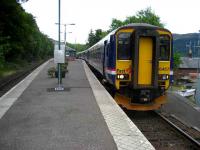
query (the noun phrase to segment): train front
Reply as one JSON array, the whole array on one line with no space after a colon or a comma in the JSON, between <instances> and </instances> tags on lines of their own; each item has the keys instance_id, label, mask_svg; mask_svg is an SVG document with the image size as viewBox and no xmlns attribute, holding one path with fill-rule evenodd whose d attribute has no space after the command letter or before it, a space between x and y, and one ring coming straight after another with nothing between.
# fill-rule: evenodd
<instances>
[{"instance_id":1,"label":"train front","mask_svg":"<svg viewBox=\"0 0 200 150\"><path fill-rule=\"evenodd\" d=\"M170 65L172 53L172 35L168 30L154 26L146 24L136 24L122 27L117 31L115 35L116 47L116 76L115 85L118 92L115 97L116 101L125 108L133 110L151 110L156 109L166 102L166 98L165 91L169 88L170 80Z\"/></svg>"}]
</instances>

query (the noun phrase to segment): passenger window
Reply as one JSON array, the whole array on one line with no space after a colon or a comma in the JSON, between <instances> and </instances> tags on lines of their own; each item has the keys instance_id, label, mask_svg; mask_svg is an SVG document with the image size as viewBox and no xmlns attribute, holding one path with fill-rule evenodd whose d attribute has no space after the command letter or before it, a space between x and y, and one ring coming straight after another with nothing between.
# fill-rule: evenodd
<instances>
[{"instance_id":1,"label":"passenger window","mask_svg":"<svg viewBox=\"0 0 200 150\"><path fill-rule=\"evenodd\" d=\"M131 33L119 33L118 38L118 43L117 41L118 45L117 53L118 52L117 54L117 58L120 60L126 60L131 58L130 53L131 55L130 50L131 52L131 46L130 41L131 43L130 39Z\"/></svg>"},{"instance_id":2,"label":"passenger window","mask_svg":"<svg viewBox=\"0 0 200 150\"><path fill-rule=\"evenodd\" d=\"M170 39L168 35L161 35L160 38L160 60L169 60L170 56Z\"/></svg>"}]
</instances>

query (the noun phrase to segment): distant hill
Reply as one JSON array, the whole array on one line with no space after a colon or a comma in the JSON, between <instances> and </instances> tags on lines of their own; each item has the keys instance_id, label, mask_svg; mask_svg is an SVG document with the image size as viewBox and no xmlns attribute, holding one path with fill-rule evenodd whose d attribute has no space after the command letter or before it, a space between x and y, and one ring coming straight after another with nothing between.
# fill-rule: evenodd
<instances>
[{"instance_id":1,"label":"distant hill","mask_svg":"<svg viewBox=\"0 0 200 150\"><path fill-rule=\"evenodd\" d=\"M191 45L192 55L193 57L197 57L198 55L197 50L199 49L195 48L194 47L195 44L197 47L198 41L199 39L199 45L200 43L200 34L198 33L189 33L187 34L173 34L173 40L174 40L173 44L174 50L175 52L179 52L182 56L188 56L189 49L189 45ZM188 45L186 48L186 44ZM199 50L199 54L200 56L200 52Z\"/></svg>"}]
</instances>

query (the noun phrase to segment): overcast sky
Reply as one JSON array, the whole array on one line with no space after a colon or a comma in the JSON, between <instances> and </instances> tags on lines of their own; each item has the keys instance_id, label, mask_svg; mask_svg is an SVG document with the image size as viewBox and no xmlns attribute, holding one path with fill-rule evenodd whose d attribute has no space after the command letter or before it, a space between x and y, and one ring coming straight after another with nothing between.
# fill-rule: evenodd
<instances>
[{"instance_id":1,"label":"overcast sky","mask_svg":"<svg viewBox=\"0 0 200 150\"><path fill-rule=\"evenodd\" d=\"M185 33L198 32L200 29L200 0L61 0L61 23L75 23L75 26L67 26L67 32L73 32L67 34L67 41L70 42L85 43L87 39L90 29L94 30L99 28L105 30L109 29L113 17L123 21L127 16L131 16L135 15L137 11L151 7L154 12L161 18L161 22L165 24L165 28L169 29L172 33ZM58 0L30 0L26 3L22 4L23 8L28 12L33 14L36 18L37 23L41 31L46 34L50 37L56 40L58 39L58 28L55 24L58 20ZM64 40L64 35L65 34L61 33L61 39ZM64 27L62 27L60 31L64 32Z\"/></svg>"}]
</instances>

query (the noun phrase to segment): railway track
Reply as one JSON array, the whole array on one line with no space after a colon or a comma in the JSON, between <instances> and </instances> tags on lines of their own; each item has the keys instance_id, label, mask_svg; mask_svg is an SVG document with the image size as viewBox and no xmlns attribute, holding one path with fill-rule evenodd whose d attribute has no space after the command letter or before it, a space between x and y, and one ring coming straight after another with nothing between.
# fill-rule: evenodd
<instances>
[{"instance_id":1,"label":"railway track","mask_svg":"<svg viewBox=\"0 0 200 150\"><path fill-rule=\"evenodd\" d=\"M173 117L173 122L169 120L170 119L162 115L157 112L153 111L144 112L130 111L125 110L125 111L130 118L137 126L141 131L157 150L170 150L174 149L179 150L188 150L192 149L193 150L200 149L200 142L199 144L200 136L200 132L196 130L196 132L194 128L193 132L191 128L190 130L184 125L182 125L182 127L176 124L180 124L180 122L174 118ZM184 130L183 131L183 126L184 126Z\"/></svg>"},{"instance_id":2,"label":"railway track","mask_svg":"<svg viewBox=\"0 0 200 150\"><path fill-rule=\"evenodd\" d=\"M9 90L22 80L35 69L39 66L46 61L46 60L39 63L36 63L30 66L30 67L18 72L14 74L4 78L0 80L0 98L3 95Z\"/></svg>"},{"instance_id":3,"label":"railway track","mask_svg":"<svg viewBox=\"0 0 200 150\"><path fill-rule=\"evenodd\" d=\"M145 112L137 111L131 111L124 109L125 112L128 116L140 130L151 143L155 148L157 150L199 150L200 148L200 131L192 127L187 126L175 117L173 116L169 116L161 114L157 111L143 111ZM108 92L109 92L111 96L114 96L113 92L114 94L113 88L106 84L102 84ZM101 83L102 79L102 76L91 67L90 67L93 72Z\"/></svg>"}]
</instances>

